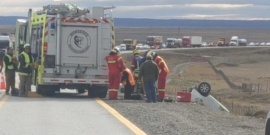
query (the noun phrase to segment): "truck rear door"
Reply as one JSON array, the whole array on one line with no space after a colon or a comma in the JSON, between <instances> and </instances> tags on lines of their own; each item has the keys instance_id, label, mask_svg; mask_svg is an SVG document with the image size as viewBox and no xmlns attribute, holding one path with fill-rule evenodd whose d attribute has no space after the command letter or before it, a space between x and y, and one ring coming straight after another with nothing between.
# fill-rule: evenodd
<instances>
[{"instance_id":1,"label":"truck rear door","mask_svg":"<svg viewBox=\"0 0 270 135\"><path fill-rule=\"evenodd\" d=\"M61 62L61 66L78 66L78 65L82 66L93 67L97 67L97 38L98 32L97 27L93 26L67 26L65 25L61 27L61 59L60 57Z\"/></svg>"}]
</instances>

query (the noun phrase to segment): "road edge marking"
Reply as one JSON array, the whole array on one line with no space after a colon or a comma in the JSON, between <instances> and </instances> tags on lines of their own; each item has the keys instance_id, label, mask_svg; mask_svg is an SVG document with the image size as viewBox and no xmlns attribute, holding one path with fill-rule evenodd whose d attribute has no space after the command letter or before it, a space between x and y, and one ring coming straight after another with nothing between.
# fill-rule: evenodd
<instances>
[{"instance_id":1,"label":"road edge marking","mask_svg":"<svg viewBox=\"0 0 270 135\"><path fill-rule=\"evenodd\" d=\"M5 94L1 94L0 101L0 109L1 109L8 99L8 96L5 96Z\"/></svg>"},{"instance_id":2,"label":"road edge marking","mask_svg":"<svg viewBox=\"0 0 270 135\"><path fill-rule=\"evenodd\" d=\"M98 103L102 106L115 117L126 126L134 133L137 135L147 135L146 133L139 128L134 124L127 119L123 116L117 111L102 100L98 98L96 100L97 104Z\"/></svg>"}]
</instances>

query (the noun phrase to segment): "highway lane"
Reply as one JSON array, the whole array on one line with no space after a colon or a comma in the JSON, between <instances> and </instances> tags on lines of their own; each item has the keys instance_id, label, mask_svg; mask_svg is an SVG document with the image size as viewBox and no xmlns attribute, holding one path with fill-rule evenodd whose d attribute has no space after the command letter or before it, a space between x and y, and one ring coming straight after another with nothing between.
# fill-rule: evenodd
<instances>
[{"instance_id":1,"label":"highway lane","mask_svg":"<svg viewBox=\"0 0 270 135\"><path fill-rule=\"evenodd\" d=\"M135 134L128 127L115 118L112 114L102 107L98 102L103 102L99 100L97 103L96 99L89 99L86 95L82 95L71 93L62 93L56 97L46 98L48 97L30 98L32 97L26 98L21 97L5 96L0 102L0 119L1 123L0 128L0 135L44 135L76 135L74 134L83 135L104 135L108 134L113 135L130 135Z\"/></svg>"},{"instance_id":2,"label":"highway lane","mask_svg":"<svg viewBox=\"0 0 270 135\"><path fill-rule=\"evenodd\" d=\"M164 51L179 50L201 50L210 49L208 50L213 49L225 49L240 48L269 48L270 46L230 46L228 47L202 47L186 48L170 48L154 49L150 49L150 50L159 52L160 51ZM126 51L122 51L121 54L125 54L132 53L132 51L128 50ZM149 49L144 49L139 51L144 52L148 50Z\"/></svg>"}]
</instances>

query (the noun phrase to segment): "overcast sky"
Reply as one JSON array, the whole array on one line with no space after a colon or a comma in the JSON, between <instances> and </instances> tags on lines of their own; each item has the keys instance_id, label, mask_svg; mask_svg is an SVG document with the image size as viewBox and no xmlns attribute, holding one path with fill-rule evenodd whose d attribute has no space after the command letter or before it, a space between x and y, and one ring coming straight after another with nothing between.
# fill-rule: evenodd
<instances>
[{"instance_id":1,"label":"overcast sky","mask_svg":"<svg viewBox=\"0 0 270 135\"><path fill-rule=\"evenodd\" d=\"M34 10L42 9L42 5L43 6L51 4L68 3L72 3L76 4L81 7L85 8L95 6L113 6L117 7L113 10L113 16L117 18L143 18L166 19L206 19L210 20L214 19L247 20L270 20L270 0L67 0L59 2L61 0L0 0L0 16L27 16L27 12L30 7Z\"/></svg>"}]
</instances>

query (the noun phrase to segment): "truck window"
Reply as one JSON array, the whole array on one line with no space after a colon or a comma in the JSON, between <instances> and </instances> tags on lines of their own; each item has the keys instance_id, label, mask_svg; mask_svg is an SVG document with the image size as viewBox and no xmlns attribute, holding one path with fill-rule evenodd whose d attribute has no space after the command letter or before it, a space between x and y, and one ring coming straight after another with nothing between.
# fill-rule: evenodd
<instances>
[{"instance_id":1,"label":"truck window","mask_svg":"<svg viewBox=\"0 0 270 135\"><path fill-rule=\"evenodd\" d=\"M0 40L0 49L5 49L9 47L10 41L8 40Z\"/></svg>"},{"instance_id":2,"label":"truck window","mask_svg":"<svg viewBox=\"0 0 270 135\"><path fill-rule=\"evenodd\" d=\"M148 39L147 37L147 41L154 41L154 38L153 37L149 37Z\"/></svg>"},{"instance_id":3,"label":"truck window","mask_svg":"<svg viewBox=\"0 0 270 135\"><path fill-rule=\"evenodd\" d=\"M26 33L26 26L22 25L21 25L19 29L19 46L23 45L22 46L25 44L26 40L26 35L25 37Z\"/></svg>"}]
</instances>

